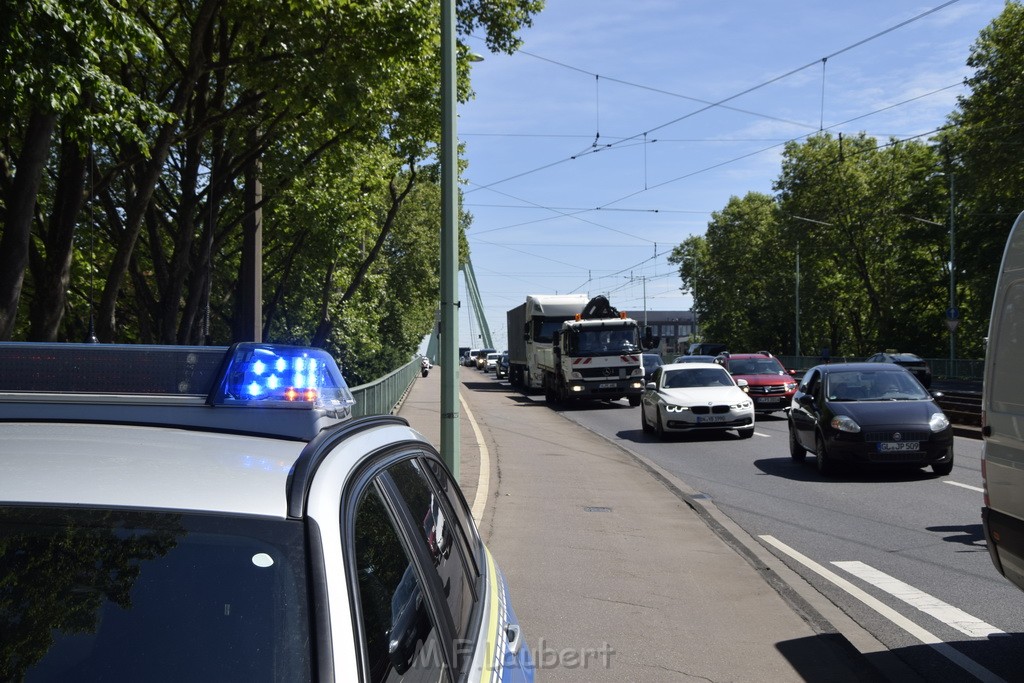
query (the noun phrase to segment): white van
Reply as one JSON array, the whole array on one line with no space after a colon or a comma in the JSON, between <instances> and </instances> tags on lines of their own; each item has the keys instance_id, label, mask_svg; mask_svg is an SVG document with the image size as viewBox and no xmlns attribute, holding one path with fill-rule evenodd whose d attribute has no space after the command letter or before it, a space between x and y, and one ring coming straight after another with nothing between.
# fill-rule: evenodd
<instances>
[{"instance_id":1,"label":"white van","mask_svg":"<svg viewBox=\"0 0 1024 683\"><path fill-rule=\"evenodd\" d=\"M985 367L982 405L983 427L982 471L984 483L983 527L992 561L1001 574L1024 590L1024 212L1017 219L1008 238L998 276L990 322Z\"/></svg>"}]
</instances>

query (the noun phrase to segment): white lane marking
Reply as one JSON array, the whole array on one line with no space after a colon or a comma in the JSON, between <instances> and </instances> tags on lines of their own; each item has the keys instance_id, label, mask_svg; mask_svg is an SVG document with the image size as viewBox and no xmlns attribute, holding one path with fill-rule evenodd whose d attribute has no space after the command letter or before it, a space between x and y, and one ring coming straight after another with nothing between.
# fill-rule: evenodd
<instances>
[{"instance_id":1,"label":"white lane marking","mask_svg":"<svg viewBox=\"0 0 1024 683\"><path fill-rule=\"evenodd\" d=\"M944 481L945 484L956 486L971 490L976 492L983 493L984 489L982 488L953 481Z\"/></svg>"},{"instance_id":2,"label":"white lane marking","mask_svg":"<svg viewBox=\"0 0 1024 683\"><path fill-rule=\"evenodd\" d=\"M767 438L771 438L770 435L761 433L756 431L753 433L757 436Z\"/></svg>"},{"instance_id":3,"label":"white lane marking","mask_svg":"<svg viewBox=\"0 0 1024 683\"><path fill-rule=\"evenodd\" d=\"M489 454L481 431L465 399L460 393L459 398L464 412L473 430L480 453L480 459L478 482L474 499L471 509L471 513L477 524L481 523L488 496L489 474Z\"/></svg>"},{"instance_id":4,"label":"white lane marking","mask_svg":"<svg viewBox=\"0 0 1024 683\"><path fill-rule=\"evenodd\" d=\"M993 635L1006 635L1003 631L967 613L864 563L857 561L831 562L836 566L929 615L970 637L983 638Z\"/></svg>"},{"instance_id":5,"label":"white lane marking","mask_svg":"<svg viewBox=\"0 0 1024 683\"><path fill-rule=\"evenodd\" d=\"M1005 681L926 630L834 572L808 558L770 535L762 535L760 538L822 577L829 581L898 626L923 643L928 645L940 654L981 680L996 683L1005 683Z\"/></svg>"}]
</instances>

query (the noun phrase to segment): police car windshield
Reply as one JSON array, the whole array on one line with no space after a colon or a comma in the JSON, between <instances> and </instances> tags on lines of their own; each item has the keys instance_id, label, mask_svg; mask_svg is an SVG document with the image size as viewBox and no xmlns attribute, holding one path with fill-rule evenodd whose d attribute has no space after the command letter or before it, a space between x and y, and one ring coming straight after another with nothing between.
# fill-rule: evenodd
<instances>
[{"instance_id":1,"label":"police car windshield","mask_svg":"<svg viewBox=\"0 0 1024 683\"><path fill-rule=\"evenodd\" d=\"M0 680L215 680L219 681L310 680L312 669L302 527L300 523L217 516L134 511L0 506L0 604L16 608L0 610Z\"/></svg>"}]
</instances>

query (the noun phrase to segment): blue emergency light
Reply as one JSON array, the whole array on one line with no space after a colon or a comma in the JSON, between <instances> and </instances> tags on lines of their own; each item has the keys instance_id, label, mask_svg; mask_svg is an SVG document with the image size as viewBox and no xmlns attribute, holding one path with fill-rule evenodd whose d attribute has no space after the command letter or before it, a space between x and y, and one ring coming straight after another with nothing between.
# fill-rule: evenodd
<instances>
[{"instance_id":1,"label":"blue emergency light","mask_svg":"<svg viewBox=\"0 0 1024 683\"><path fill-rule=\"evenodd\" d=\"M239 343L232 347L216 387L209 397L210 405L245 406L272 406L322 409L330 413L348 413L355 401L334 359L325 350L307 347L251 343Z\"/></svg>"}]
</instances>

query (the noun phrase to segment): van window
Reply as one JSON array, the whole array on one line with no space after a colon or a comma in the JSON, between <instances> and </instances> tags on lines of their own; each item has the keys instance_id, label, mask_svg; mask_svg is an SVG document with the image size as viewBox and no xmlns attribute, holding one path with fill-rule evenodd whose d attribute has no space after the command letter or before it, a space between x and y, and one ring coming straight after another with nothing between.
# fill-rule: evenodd
<instances>
[{"instance_id":1,"label":"van window","mask_svg":"<svg viewBox=\"0 0 1024 683\"><path fill-rule=\"evenodd\" d=\"M1011 405L1018 408L1011 412L1018 412L1022 404L1021 378L1024 374L1024 280L1017 280L1008 289L998 315L1001 324L996 326L992 362L994 371L990 375L992 408L998 412L1011 411Z\"/></svg>"}]
</instances>

